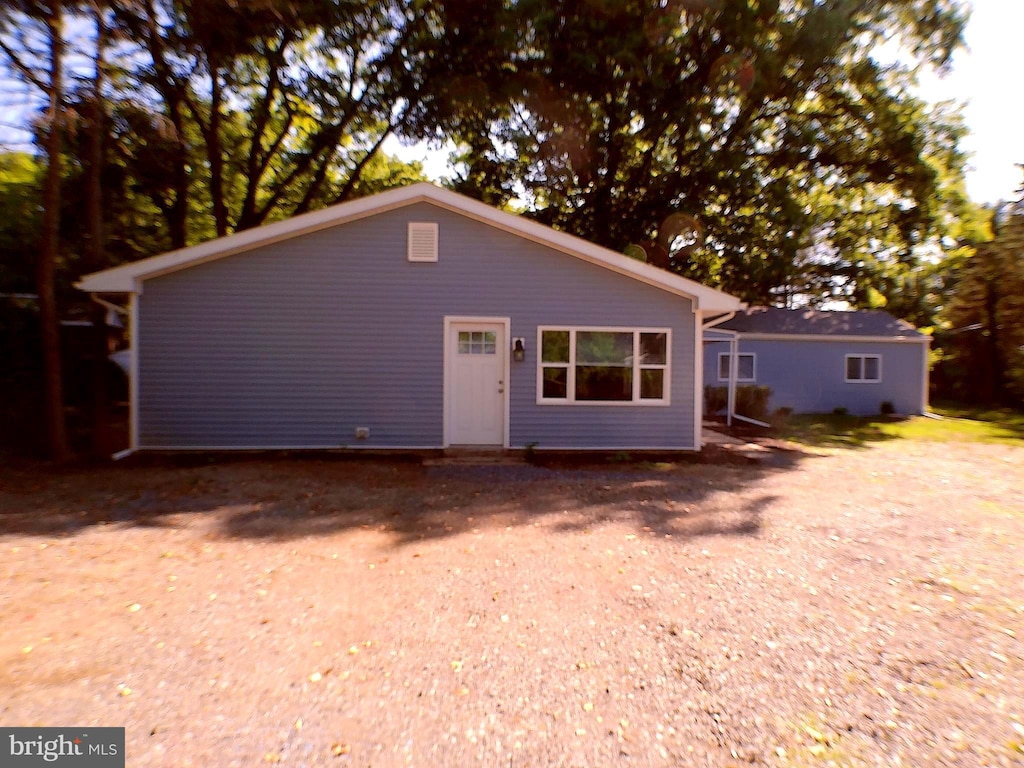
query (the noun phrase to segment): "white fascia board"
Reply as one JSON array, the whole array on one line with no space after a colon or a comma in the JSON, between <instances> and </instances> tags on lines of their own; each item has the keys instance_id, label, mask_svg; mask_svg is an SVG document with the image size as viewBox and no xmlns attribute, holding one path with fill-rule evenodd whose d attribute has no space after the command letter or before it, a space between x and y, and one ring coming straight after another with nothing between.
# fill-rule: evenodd
<instances>
[{"instance_id":1,"label":"white fascia board","mask_svg":"<svg viewBox=\"0 0 1024 768\"><path fill-rule=\"evenodd\" d=\"M118 267L87 275L75 287L93 293L139 293L144 280L217 259L419 202L428 202L500 229L692 300L694 311L713 312L737 311L746 307L736 297L631 258L517 215L498 210L488 205L429 183L418 183L241 232Z\"/></svg>"},{"instance_id":2,"label":"white fascia board","mask_svg":"<svg viewBox=\"0 0 1024 768\"><path fill-rule=\"evenodd\" d=\"M86 292L130 293L139 292L141 281L256 248L289 239L412 203L422 196L423 187L434 188L431 184L422 183L401 188L297 216L135 262L86 275L74 286Z\"/></svg>"},{"instance_id":3,"label":"white fascia board","mask_svg":"<svg viewBox=\"0 0 1024 768\"><path fill-rule=\"evenodd\" d=\"M930 344L932 340L931 336L924 335L917 337L900 337L832 334L796 334L774 333L757 333L737 332L737 336L742 340L779 341L804 341L836 343L841 342L898 343L903 344Z\"/></svg>"}]
</instances>

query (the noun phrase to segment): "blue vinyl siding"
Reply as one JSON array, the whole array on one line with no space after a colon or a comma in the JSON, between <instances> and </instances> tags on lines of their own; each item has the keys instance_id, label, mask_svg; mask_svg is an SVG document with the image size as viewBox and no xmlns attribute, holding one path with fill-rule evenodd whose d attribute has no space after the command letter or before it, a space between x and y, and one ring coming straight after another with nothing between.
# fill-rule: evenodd
<instances>
[{"instance_id":1,"label":"blue vinyl siding","mask_svg":"<svg viewBox=\"0 0 1024 768\"><path fill-rule=\"evenodd\" d=\"M739 339L739 352L756 354L756 384L771 387L770 409L788 407L797 413L827 413L841 407L856 415L878 415L883 401L891 402L898 413L915 414L922 412L923 382L927 346L923 343L859 341L832 336L817 340L773 340ZM882 380L878 383L849 383L845 381L846 355L876 355L881 358ZM705 384L722 387L725 383L718 380L718 354L730 350L727 343L705 342Z\"/></svg>"},{"instance_id":2,"label":"blue vinyl siding","mask_svg":"<svg viewBox=\"0 0 1024 768\"><path fill-rule=\"evenodd\" d=\"M540 447L693 448L693 315L690 301L428 203L419 203L147 280L139 300L139 441L142 448L369 447L439 447L443 444L444 316L510 317L512 336L526 338L526 361L511 362L509 443L516 448L534 442ZM672 328L671 406L569 406L536 404L537 326L579 325ZM440 226L438 263L411 263L406 259L409 221L437 221ZM355 427L369 427L370 439L355 441Z\"/></svg>"}]
</instances>

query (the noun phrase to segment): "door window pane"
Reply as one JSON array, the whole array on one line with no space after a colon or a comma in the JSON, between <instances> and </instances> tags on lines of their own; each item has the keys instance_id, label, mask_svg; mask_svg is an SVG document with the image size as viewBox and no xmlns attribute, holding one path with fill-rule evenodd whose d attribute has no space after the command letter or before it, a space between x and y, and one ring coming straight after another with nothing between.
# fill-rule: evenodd
<instances>
[{"instance_id":1,"label":"door window pane","mask_svg":"<svg viewBox=\"0 0 1024 768\"><path fill-rule=\"evenodd\" d=\"M471 331L460 331L458 334L458 354L466 354L479 355L484 354L489 355L496 354L496 334L493 332Z\"/></svg>"}]
</instances>

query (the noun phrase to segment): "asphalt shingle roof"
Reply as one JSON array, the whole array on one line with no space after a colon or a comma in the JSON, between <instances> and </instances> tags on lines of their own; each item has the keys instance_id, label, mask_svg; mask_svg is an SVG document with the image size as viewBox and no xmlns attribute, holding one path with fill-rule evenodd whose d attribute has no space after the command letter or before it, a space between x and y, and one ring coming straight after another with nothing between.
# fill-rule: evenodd
<instances>
[{"instance_id":1,"label":"asphalt shingle roof","mask_svg":"<svg viewBox=\"0 0 1024 768\"><path fill-rule=\"evenodd\" d=\"M885 312L876 310L834 311L761 307L751 307L716 327L746 333L848 336L870 336L900 338L919 338L925 336L907 322L900 320Z\"/></svg>"}]
</instances>

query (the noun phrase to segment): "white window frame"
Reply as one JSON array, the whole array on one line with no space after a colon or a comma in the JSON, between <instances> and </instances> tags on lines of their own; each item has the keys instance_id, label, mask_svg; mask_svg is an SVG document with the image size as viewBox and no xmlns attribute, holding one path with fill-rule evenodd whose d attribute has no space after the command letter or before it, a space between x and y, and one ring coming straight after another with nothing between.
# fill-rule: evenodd
<instances>
[{"instance_id":1,"label":"white window frame","mask_svg":"<svg viewBox=\"0 0 1024 768\"><path fill-rule=\"evenodd\" d=\"M438 261L439 241L439 225L435 222L408 222L407 241L407 258L408 262L432 263ZM426 245L425 252L420 250Z\"/></svg>"},{"instance_id":2,"label":"white window frame","mask_svg":"<svg viewBox=\"0 0 1024 768\"><path fill-rule=\"evenodd\" d=\"M882 366L882 354L846 354L844 358L843 369L845 383L856 384L881 384L883 375ZM864 372L865 368L864 363L867 358L873 358L877 360L877 366L878 374L877 378L871 379L864 378ZM849 359L854 358L860 359L860 366L861 378L849 378Z\"/></svg>"},{"instance_id":3,"label":"white window frame","mask_svg":"<svg viewBox=\"0 0 1024 768\"><path fill-rule=\"evenodd\" d=\"M738 369L735 381L738 383L754 383L757 379L757 357L756 353L748 352L738 352L736 356L738 364L740 358L747 357L751 357L751 364L752 376L749 378L744 378L738 375L743 366L737 365ZM729 375L722 377L722 359L731 360L731 355L727 352L722 352L718 354L717 376L719 382L729 382Z\"/></svg>"},{"instance_id":4,"label":"white window frame","mask_svg":"<svg viewBox=\"0 0 1024 768\"><path fill-rule=\"evenodd\" d=\"M649 406L661 407L671 405L672 339L672 328L591 326L562 326L538 326L536 339L537 359L536 404L543 405L595 406L599 407L616 406L622 407ZM634 349L632 375L633 387L632 400L610 401L576 400L576 336L578 332L632 333ZM543 358L543 332L569 332L569 363L544 363ZM666 334L666 355L664 364L642 364L636 351L640 349L640 334ZM545 398L543 394L544 372L546 368L563 367L567 369L567 394L565 398ZM656 369L663 371L662 399L640 398L641 370Z\"/></svg>"}]
</instances>

